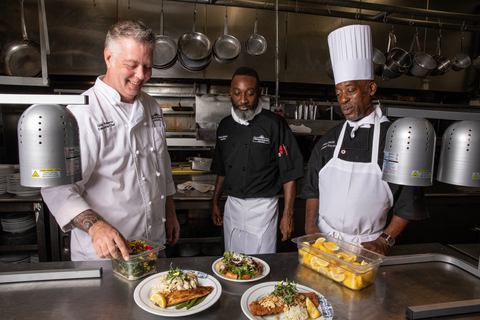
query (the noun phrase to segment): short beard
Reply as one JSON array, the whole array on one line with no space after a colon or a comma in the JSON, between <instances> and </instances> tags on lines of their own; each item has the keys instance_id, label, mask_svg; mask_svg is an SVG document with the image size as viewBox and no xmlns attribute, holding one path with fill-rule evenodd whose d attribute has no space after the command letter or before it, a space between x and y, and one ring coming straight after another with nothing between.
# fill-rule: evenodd
<instances>
[{"instance_id":1,"label":"short beard","mask_svg":"<svg viewBox=\"0 0 480 320\"><path fill-rule=\"evenodd\" d=\"M232 101L232 105L235 113L239 119L246 121L249 121L253 119L255 115L255 111L256 111L259 104L258 100L246 111L241 111Z\"/></svg>"}]
</instances>

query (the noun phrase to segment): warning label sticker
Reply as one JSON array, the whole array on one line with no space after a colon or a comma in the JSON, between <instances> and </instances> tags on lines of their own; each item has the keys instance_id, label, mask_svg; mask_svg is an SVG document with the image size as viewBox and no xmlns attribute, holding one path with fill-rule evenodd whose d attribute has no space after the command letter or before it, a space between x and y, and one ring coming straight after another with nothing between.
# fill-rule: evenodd
<instances>
[{"instance_id":1,"label":"warning label sticker","mask_svg":"<svg viewBox=\"0 0 480 320\"><path fill-rule=\"evenodd\" d=\"M80 148L77 146L75 147L66 147L64 151L65 152L66 170L66 174L67 176L71 176L80 172L81 172Z\"/></svg>"},{"instance_id":2,"label":"warning label sticker","mask_svg":"<svg viewBox=\"0 0 480 320\"><path fill-rule=\"evenodd\" d=\"M396 175L397 171L397 168L398 164L394 162L386 161L384 159L383 166L383 170L382 168L383 173L392 175Z\"/></svg>"},{"instance_id":3,"label":"warning label sticker","mask_svg":"<svg viewBox=\"0 0 480 320\"><path fill-rule=\"evenodd\" d=\"M400 154L391 152L385 151L384 152L384 161L388 161L397 162L399 161L399 155Z\"/></svg>"},{"instance_id":4,"label":"warning label sticker","mask_svg":"<svg viewBox=\"0 0 480 320\"><path fill-rule=\"evenodd\" d=\"M473 172L472 176L472 180L473 179L477 180L480 179L480 173L478 172Z\"/></svg>"},{"instance_id":5,"label":"warning label sticker","mask_svg":"<svg viewBox=\"0 0 480 320\"><path fill-rule=\"evenodd\" d=\"M431 176L431 171L429 170L415 170L413 171L412 172L411 177L416 178L428 178L428 180Z\"/></svg>"},{"instance_id":6,"label":"warning label sticker","mask_svg":"<svg viewBox=\"0 0 480 320\"><path fill-rule=\"evenodd\" d=\"M61 174L61 169L35 169L37 170L32 170L32 177L35 178L60 178Z\"/></svg>"}]
</instances>

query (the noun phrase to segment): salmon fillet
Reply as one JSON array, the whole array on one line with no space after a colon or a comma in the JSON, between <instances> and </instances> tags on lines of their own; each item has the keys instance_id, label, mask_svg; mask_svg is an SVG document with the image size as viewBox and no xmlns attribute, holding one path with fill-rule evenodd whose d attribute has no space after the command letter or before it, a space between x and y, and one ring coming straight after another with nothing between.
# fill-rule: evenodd
<instances>
[{"instance_id":1,"label":"salmon fillet","mask_svg":"<svg viewBox=\"0 0 480 320\"><path fill-rule=\"evenodd\" d=\"M196 288L187 290L177 290L167 294L165 297L167 301L167 306L173 305L187 301L196 298L202 297L212 292L213 288L214 287L206 286L201 286Z\"/></svg>"},{"instance_id":2,"label":"salmon fillet","mask_svg":"<svg viewBox=\"0 0 480 320\"><path fill-rule=\"evenodd\" d=\"M259 302L260 301L254 301L249 305L250 309L250 312L255 316L261 316L275 314L283 312L283 309L285 305L279 306L273 307L275 308L266 307L262 306ZM318 299L315 293L316 292L310 292L308 293L297 293L300 295L307 297L313 302L316 307L318 307L319 303Z\"/></svg>"}]
</instances>

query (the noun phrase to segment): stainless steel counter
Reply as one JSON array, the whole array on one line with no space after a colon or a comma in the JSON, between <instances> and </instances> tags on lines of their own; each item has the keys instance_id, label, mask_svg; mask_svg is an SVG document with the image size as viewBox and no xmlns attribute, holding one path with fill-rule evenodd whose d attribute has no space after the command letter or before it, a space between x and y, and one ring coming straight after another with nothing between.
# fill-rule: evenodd
<instances>
[{"instance_id":1,"label":"stainless steel counter","mask_svg":"<svg viewBox=\"0 0 480 320\"><path fill-rule=\"evenodd\" d=\"M476 299L480 299L480 279L450 264L439 262L422 263L402 265L381 266L374 284L360 291L353 291L297 263L297 253L258 255L271 266L271 273L261 281L277 281L288 278L318 291L328 299L334 308L334 320L345 319L405 319L406 307L443 302ZM32 282L5 284L0 284L0 307L2 319L162 319L141 309L133 301L133 293L140 280L128 281L112 273L110 260L97 262L61 262L4 266L0 264L0 272L46 269L87 268L103 267L103 278L95 279ZM256 283L237 284L219 279L223 289L222 296L214 306L200 313L184 318L193 319L248 319L241 311L240 302L243 292ZM176 267L203 271L213 275L211 265L218 257L178 258L158 259L157 271L167 271L171 262ZM436 244L428 245L400 246L391 248L393 254L405 254L438 252L461 257L455 250ZM471 314L461 319L479 319L480 314Z\"/></svg>"}]
</instances>

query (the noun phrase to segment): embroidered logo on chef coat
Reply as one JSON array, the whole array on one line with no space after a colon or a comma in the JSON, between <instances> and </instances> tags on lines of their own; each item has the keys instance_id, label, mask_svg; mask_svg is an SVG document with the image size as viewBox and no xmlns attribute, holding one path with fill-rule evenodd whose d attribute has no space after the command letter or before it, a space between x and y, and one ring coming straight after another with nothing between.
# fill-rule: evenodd
<instances>
[{"instance_id":1,"label":"embroidered logo on chef coat","mask_svg":"<svg viewBox=\"0 0 480 320\"><path fill-rule=\"evenodd\" d=\"M162 119L162 115L157 113L153 114L151 117L152 121L156 122L157 121L161 121Z\"/></svg>"},{"instance_id":2,"label":"embroidered logo on chef coat","mask_svg":"<svg viewBox=\"0 0 480 320\"><path fill-rule=\"evenodd\" d=\"M252 142L255 143L268 144L270 143L270 139L267 137L263 137L265 136L261 135L257 137L254 136Z\"/></svg>"},{"instance_id":3,"label":"embroidered logo on chef coat","mask_svg":"<svg viewBox=\"0 0 480 320\"><path fill-rule=\"evenodd\" d=\"M107 121L99 124L97 124L97 130L100 131L101 131L108 128L115 126L115 122L111 121Z\"/></svg>"},{"instance_id":4,"label":"embroidered logo on chef coat","mask_svg":"<svg viewBox=\"0 0 480 320\"><path fill-rule=\"evenodd\" d=\"M228 135L222 135L224 136L220 136L217 138L221 141L225 141L227 139Z\"/></svg>"},{"instance_id":5,"label":"embroidered logo on chef coat","mask_svg":"<svg viewBox=\"0 0 480 320\"><path fill-rule=\"evenodd\" d=\"M322 150L329 147L330 148L335 148L336 146L336 145L335 141L328 141L326 142L322 145L321 150Z\"/></svg>"}]
</instances>

